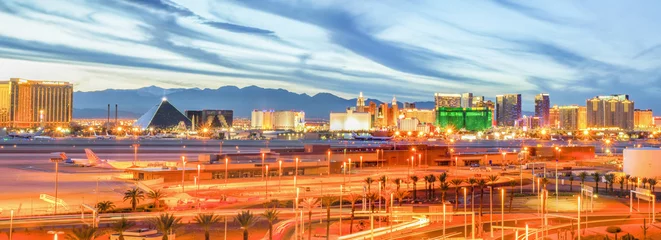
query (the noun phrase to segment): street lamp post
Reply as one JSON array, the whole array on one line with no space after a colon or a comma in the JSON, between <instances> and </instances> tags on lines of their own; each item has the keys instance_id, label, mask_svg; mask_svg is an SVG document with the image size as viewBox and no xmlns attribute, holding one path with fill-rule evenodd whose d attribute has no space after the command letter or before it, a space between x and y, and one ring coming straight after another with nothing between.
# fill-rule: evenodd
<instances>
[{"instance_id":1,"label":"street lamp post","mask_svg":"<svg viewBox=\"0 0 661 240\"><path fill-rule=\"evenodd\" d=\"M340 185L340 209L339 226L340 224L339 231L339 235L341 238L342 234L342 219L343 197L344 185Z\"/></svg>"},{"instance_id":2,"label":"street lamp post","mask_svg":"<svg viewBox=\"0 0 661 240\"><path fill-rule=\"evenodd\" d=\"M138 160L137 159L137 152L140 145L141 144L134 144L132 145L134 149L134 160L133 165L137 165L136 164Z\"/></svg>"},{"instance_id":3,"label":"street lamp post","mask_svg":"<svg viewBox=\"0 0 661 240\"><path fill-rule=\"evenodd\" d=\"M264 181L265 174L264 170L265 166L265 153L262 153L261 156L262 160L261 158L262 162L261 166L262 174L261 172L262 177L262 181Z\"/></svg>"},{"instance_id":4,"label":"street lamp post","mask_svg":"<svg viewBox=\"0 0 661 240\"><path fill-rule=\"evenodd\" d=\"M493 189L493 185L491 186L489 186L490 204L490 221L492 225L493 223L493 193L492 195ZM490 229L491 235L492 239L493 237L493 228Z\"/></svg>"},{"instance_id":5,"label":"street lamp post","mask_svg":"<svg viewBox=\"0 0 661 240\"><path fill-rule=\"evenodd\" d=\"M185 179L185 169L186 165L185 156L183 156L181 157L182 161L182 166L183 164L182 171L182 178L181 182L182 180L181 186L182 184L182 193L186 192L185 191L184 181Z\"/></svg>"},{"instance_id":6,"label":"street lamp post","mask_svg":"<svg viewBox=\"0 0 661 240\"><path fill-rule=\"evenodd\" d=\"M266 176L265 187L265 198L268 202L268 175ZM268 173L268 165L265 166L266 170L267 175Z\"/></svg>"},{"instance_id":7,"label":"street lamp post","mask_svg":"<svg viewBox=\"0 0 661 240\"><path fill-rule=\"evenodd\" d=\"M559 210L559 204L558 187L558 159L556 159L555 174L556 179L555 183L556 203L556 212L560 211Z\"/></svg>"},{"instance_id":8,"label":"street lamp post","mask_svg":"<svg viewBox=\"0 0 661 240\"><path fill-rule=\"evenodd\" d=\"M501 239L504 239L504 205L505 189L503 188L501 188L501 223L501 229L502 227L501 234Z\"/></svg>"},{"instance_id":9,"label":"street lamp post","mask_svg":"<svg viewBox=\"0 0 661 240\"><path fill-rule=\"evenodd\" d=\"M362 173L363 167L363 157L361 154L360 159L360 169Z\"/></svg>"},{"instance_id":10,"label":"street lamp post","mask_svg":"<svg viewBox=\"0 0 661 240\"><path fill-rule=\"evenodd\" d=\"M227 184L228 176L228 168L229 160L226 156L225 161L225 185Z\"/></svg>"},{"instance_id":11,"label":"street lamp post","mask_svg":"<svg viewBox=\"0 0 661 240\"><path fill-rule=\"evenodd\" d=\"M59 163L64 161L64 159L60 158L51 158L50 161L51 162L55 163L55 198L54 211L54 215L57 215L57 207L59 202L58 193L59 172Z\"/></svg>"},{"instance_id":12,"label":"street lamp post","mask_svg":"<svg viewBox=\"0 0 661 240\"><path fill-rule=\"evenodd\" d=\"M331 171L331 150L328 150L328 168L327 172L328 170L328 174L330 177Z\"/></svg>"},{"instance_id":13,"label":"street lamp post","mask_svg":"<svg viewBox=\"0 0 661 240\"><path fill-rule=\"evenodd\" d=\"M279 173L278 186L280 192L281 190L281 185L282 169L282 160L280 160L278 161L279 165Z\"/></svg>"},{"instance_id":14,"label":"street lamp post","mask_svg":"<svg viewBox=\"0 0 661 240\"><path fill-rule=\"evenodd\" d=\"M13 228L13 220L14 216L14 212L13 208L10 212L10 227L8 237L9 240L12 240Z\"/></svg>"},{"instance_id":15,"label":"street lamp post","mask_svg":"<svg viewBox=\"0 0 661 240\"><path fill-rule=\"evenodd\" d=\"M467 208L466 206L467 202L467 190L464 186L464 204L463 202L464 208L464 239L468 238L467 237L467 214L466 216Z\"/></svg>"}]
</instances>

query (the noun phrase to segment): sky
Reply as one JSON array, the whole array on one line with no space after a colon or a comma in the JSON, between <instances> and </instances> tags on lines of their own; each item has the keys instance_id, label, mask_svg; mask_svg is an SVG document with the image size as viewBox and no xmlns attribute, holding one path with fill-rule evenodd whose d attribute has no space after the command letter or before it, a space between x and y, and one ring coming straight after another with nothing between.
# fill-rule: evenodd
<instances>
[{"instance_id":1,"label":"sky","mask_svg":"<svg viewBox=\"0 0 661 240\"><path fill-rule=\"evenodd\" d=\"M399 101L433 101L433 94L469 92L492 99L498 94L522 93L524 110L532 109L534 94L550 93L552 104L565 105L574 104L585 105L585 100L593 96L620 93L629 94L637 108L652 108L661 111L661 103L657 96L661 89L661 34L657 27L661 19L661 1L513 1L507 0L481 1L412 1L354 0L340 1L312 0L308 1L232 0L49 0L1 0L0 8L0 79L18 78L69 81L74 83L76 92L109 89L132 89L154 85L165 88L216 88L228 85L243 87L253 85L268 88L281 88L311 95L325 91L346 98L356 97L361 90L367 97L388 101L395 95Z\"/></svg>"}]
</instances>

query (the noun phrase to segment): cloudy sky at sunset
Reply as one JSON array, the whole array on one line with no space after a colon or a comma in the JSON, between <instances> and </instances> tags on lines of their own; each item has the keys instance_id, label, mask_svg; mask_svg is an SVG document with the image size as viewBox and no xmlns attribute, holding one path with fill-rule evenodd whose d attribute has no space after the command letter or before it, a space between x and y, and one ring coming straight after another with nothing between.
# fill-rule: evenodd
<instances>
[{"instance_id":1,"label":"cloudy sky at sunset","mask_svg":"<svg viewBox=\"0 0 661 240\"><path fill-rule=\"evenodd\" d=\"M369 97L388 101L395 94L400 101L431 101L434 92L455 93L468 91L491 98L501 93L522 93L528 110L534 94L542 92L551 93L552 104L585 104L585 99L599 94L628 93L639 108L661 108L661 33L658 28L661 17L661 1L412 1L327 1L321 0L297 1L239 0L235 1L197 0L123 0L54 1L2 0L0 8L0 79L16 78L74 81L77 91L90 91L111 88L131 89L154 85L166 88L216 88L227 85L281 88L294 92L312 94L327 92L349 98L362 91Z\"/></svg>"}]
</instances>

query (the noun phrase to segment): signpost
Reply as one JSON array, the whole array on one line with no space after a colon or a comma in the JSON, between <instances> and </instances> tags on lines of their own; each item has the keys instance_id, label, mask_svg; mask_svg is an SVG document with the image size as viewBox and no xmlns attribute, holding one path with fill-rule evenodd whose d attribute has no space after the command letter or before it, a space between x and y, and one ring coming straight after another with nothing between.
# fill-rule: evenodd
<instances>
[{"instance_id":1,"label":"signpost","mask_svg":"<svg viewBox=\"0 0 661 240\"><path fill-rule=\"evenodd\" d=\"M655 196L650 190L643 188L637 187L636 190L631 190L630 193L630 214L633 210L633 198L635 193L635 196L638 200L638 204L637 211L640 211L640 201L641 199L647 201L648 201L648 205L651 204L651 222L654 223L655 221L655 204L656 200Z\"/></svg>"}]
</instances>

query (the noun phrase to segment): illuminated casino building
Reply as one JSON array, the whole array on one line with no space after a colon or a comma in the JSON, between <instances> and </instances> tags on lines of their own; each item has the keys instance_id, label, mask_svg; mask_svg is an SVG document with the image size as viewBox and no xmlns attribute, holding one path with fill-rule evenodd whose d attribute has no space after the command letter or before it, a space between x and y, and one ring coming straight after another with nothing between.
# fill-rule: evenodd
<instances>
[{"instance_id":1,"label":"illuminated casino building","mask_svg":"<svg viewBox=\"0 0 661 240\"><path fill-rule=\"evenodd\" d=\"M464 129L470 131L482 131L492 127L492 111L487 108L447 108L441 107L437 109L437 113L436 126L443 128Z\"/></svg>"},{"instance_id":2,"label":"illuminated casino building","mask_svg":"<svg viewBox=\"0 0 661 240\"><path fill-rule=\"evenodd\" d=\"M205 128L228 128L233 126L233 110L186 110L185 113L188 118L193 121L196 127Z\"/></svg>"},{"instance_id":3,"label":"illuminated casino building","mask_svg":"<svg viewBox=\"0 0 661 240\"><path fill-rule=\"evenodd\" d=\"M288 130L303 131L305 127L305 113L301 111L283 110L284 111L262 110L254 110L251 114L251 129L266 130Z\"/></svg>"},{"instance_id":4,"label":"illuminated casino building","mask_svg":"<svg viewBox=\"0 0 661 240\"><path fill-rule=\"evenodd\" d=\"M21 128L45 126L60 126L69 125L72 119L73 88L73 84L66 82L44 81L27 80L18 78L12 78L8 81L4 81L0 82L0 126Z\"/></svg>"},{"instance_id":5,"label":"illuminated casino building","mask_svg":"<svg viewBox=\"0 0 661 240\"><path fill-rule=\"evenodd\" d=\"M348 108L346 112L330 113L330 131L366 131L371 129L371 117L370 113L366 112L355 112Z\"/></svg>"},{"instance_id":6,"label":"illuminated casino building","mask_svg":"<svg viewBox=\"0 0 661 240\"><path fill-rule=\"evenodd\" d=\"M162 98L161 102L153 107L144 114L134 123L134 127L142 129L151 129L178 130L184 130L192 126L192 122L185 115L169 102L166 98Z\"/></svg>"}]
</instances>

